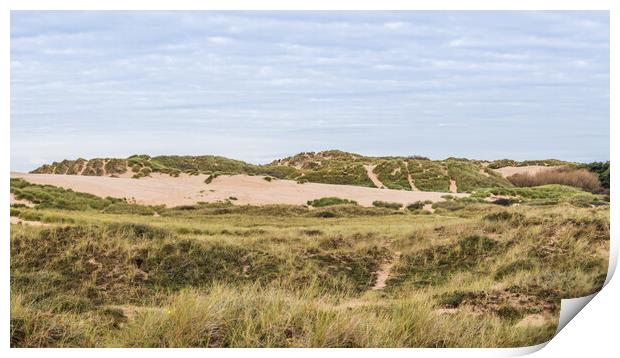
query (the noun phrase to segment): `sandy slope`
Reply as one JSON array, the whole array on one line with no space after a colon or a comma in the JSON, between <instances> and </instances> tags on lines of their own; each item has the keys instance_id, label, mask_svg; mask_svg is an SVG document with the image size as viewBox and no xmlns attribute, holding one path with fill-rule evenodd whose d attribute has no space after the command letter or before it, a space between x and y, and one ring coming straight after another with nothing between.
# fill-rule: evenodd
<instances>
[{"instance_id":1,"label":"sandy slope","mask_svg":"<svg viewBox=\"0 0 620 358\"><path fill-rule=\"evenodd\" d=\"M363 165L366 170L369 178L377 188L387 188L383 184L378 178L378 176L374 173L374 169L377 165Z\"/></svg>"},{"instance_id":2,"label":"sandy slope","mask_svg":"<svg viewBox=\"0 0 620 358\"><path fill-rule=\"evenodd\" d=\"M156 173L149 177L138 179L69 175L11 173L11 177L20 177L36 184L45 184L69 188L75 191L85 192L104 197L108 196L122 198L134 199L137 203L153 205L163 204L169 206L192 204L200 201L207 202L222 200L232 197L238 198L233 203L240 204L304 204L309 200L332 196L354 200L364 206L372 206L372 202L376 200L398 202L406 204L421 200L442 201L441 196L447 194L438 192L417 192L342 185L311 183L299 184L290 180L274 180L269 182L258 176L235 175L217 177L208 185L204 183L206 175L192 176L184 174L177 178ZM468 194L456 194L463 197Z\"/></svg>"},{"instance_id":3,"label":"sandy slope","mask_svg":"<svg viewBox=\"0 0 620 358\"><path fill-rule=\"evenodd\" d=\"M535 174L539 172L554 169L560 166L543 166L536 165L532 166L515 167L511 166L504 167L497 169L493 169L499 173L505 178L515 174Z\"/></svg>"}]
</instances>

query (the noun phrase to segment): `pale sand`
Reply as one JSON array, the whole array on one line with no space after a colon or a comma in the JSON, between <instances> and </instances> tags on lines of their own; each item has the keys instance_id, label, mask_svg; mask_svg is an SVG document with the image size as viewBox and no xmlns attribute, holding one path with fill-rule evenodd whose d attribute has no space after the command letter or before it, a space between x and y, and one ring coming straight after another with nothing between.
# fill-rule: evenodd
<instances>
[{"instance_id":1,"label":"pale sand","mask_svg":"<svg viewBox=\"0 0 620 358\"><path fill-rule=\"evenodd\" d=\"M498 172L505 178L515 174L530 174L530 175L549 170L558 168L561 166L546 166L535 165L531 166L516 167L510 166L504 167L497 169L493 169Z\"/></svg>"},{"instance_id":2,"label":"pale sand","mask_svg":"<svg viewBox=\"0 0 620 358\"><path fill-rule=\"evenodd\" d=\"M396 262L400 258L401 252L395 252L395 254L391 261L387 262L382 265L377 273L377 277L375 285L370 289L375 290L381 290L386 287L386 283L391 273L391 271Z\"/></svg>"},{"instance_id":3,"label":"pale sand","mask_svg":"<svg viewBox=\"0 0 620 358\"><path fill-rule=\"evenodd\" d=\"M300 184L291 180L277 180L267 181L261 176L233 175L235 176L218 176L208 185L204 183L207 175L192 176L184 174L176 178L168 175L155 173L150 176L141 179L70 175L11 173L11 177L19 177L36 184L45 184L68 188L78 192L84 192L103 197L109 196L119 198L134 199L137 203L151 205L165 205L169 207L192 204L199 202L211 202L236 197L233 203L258 205L271 204L290 204L297 205L304 204L308 201L324 197L338 197L357 201L361 206L372 206L372 202L376 200L407 204L419 201L430 200L434 202L445 200L440 197L446 194L441 192L410 191L372 188L344 185L310 183ZM460 197L469 195L467 194L452 194Z\"/></svg>"},{"instance_id":4,"label":"pale sand","mask_svg":"<svg viewBox=\"0 0 620 358\"><path fill-rule=\"evenodd\" d=\"M416 187L411 175L409 169L407 161L404 161L407 172L408 181L410 185L412 191L418 191L420 190Z\"/></svg>"},{"instance_id":5,"label":"pale sand","mask_svg":"<svg viewBox=\"0 0 620 358\"><path fill-rule=\"evenodd\" d=\"M546 316L542 314L531 314L526 316L515 325L517 327L523 328L532 327L540 327L545 325L551 322L552 320L551 318Z\"/></svg>"},{"instance_id":6,"label":"pale sand","mask_svg":"<svg viewBox=\"0 0 620 358\"><path fill-rule=\"evenodd\" d=\"M450 180L449 189L450 192L452 193L456 193L458 192L458 188L455 180Z\"/></svg>"},{"instance_id":7,"label":"pale sand","mask_svg":"<svg viewBox=\"0 0 620 358\"><path fill-rule=\"evenodd\" d=\"M32 221L20 219L21 218L11 216L10 219L10 224L17 225L21 225L42 226L50 226L50 224L44 223L37 221Z\"/></svg>"},{"instance_id":8,"label":"pale sand","mask_svg":"<svg viewBox=\"0 0 620 358\"><path fill-rule=\"evenodd\" d=\"M30 207L34 207L34 204L31 202L27 200L19 199L16 198L12 192L10 195L10 205L19 204L26 205L24 206Z\"/></svg>"},{"instance_id":9,"label":"pale sand","mask_svg":"<svg viewBox=\"0 0 620 358\"><path fill-rule=\"evenodd\" d=\"M374 169L377 165L363 165L366 170L369 178L377 188L386 188L383 184L378 178L378 176L374 173Z\"/></svg>"}]
</instances>

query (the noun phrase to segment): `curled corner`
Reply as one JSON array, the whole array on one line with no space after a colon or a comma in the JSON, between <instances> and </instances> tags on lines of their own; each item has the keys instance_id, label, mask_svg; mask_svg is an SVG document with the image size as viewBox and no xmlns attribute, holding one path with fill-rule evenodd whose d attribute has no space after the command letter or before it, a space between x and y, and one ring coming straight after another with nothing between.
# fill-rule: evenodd
<instances>
[{"instance_id":1,"label":"curled corner","mask_svg":"<svg viewBox=\"0 0 620 358\"><path fill-rule=\"evenodd\" d=\"M581 297L561 300L560 313L559 322L555 334L556 335L594 298L598 293L597 292L588 296Z\"/></svg>"},{"instance_id":2,"label":"curled corner","mask_svg":"<svg viewBox=\"0 0 620 358\"><path fill-rule=\"evenodd\" d=\"M531 346L516 348L511 349L510 351L506 352L505 356L508 357L512 357L523 356L535 353L545 347L549 341L546 342Z\"/></svg>"},{"instance_id":3,"label":"curled corner","mask_svg":"<svg viewBox=\"0 0 620 358\"><path fill-rule=\"evenodd\" d=\"M562 299L560 306L560 315L558 325L554 336L558 334L596 295L598 292L591 295L583 297L567 299ZM550 340L536 345L524 347L516 348L506 353L506 356L522 356L534 353L542 349L552 340L553 336Z\"/></svg>"}]
</instances>

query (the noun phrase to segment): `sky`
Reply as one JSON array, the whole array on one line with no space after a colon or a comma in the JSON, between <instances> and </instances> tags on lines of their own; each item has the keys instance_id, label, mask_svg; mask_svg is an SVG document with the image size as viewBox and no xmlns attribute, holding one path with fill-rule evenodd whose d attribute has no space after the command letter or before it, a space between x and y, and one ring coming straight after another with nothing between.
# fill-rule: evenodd
<instances>
[{"instance_id":1,"label":"sky","mask_svg":"<svg viewBox=\"0 0 620 358\"><path fill-rule=\"evenodd\" d=\"M369 155L424 155L436 160L452 156L476 159L534 159L553 158L583 162L609 160L609 12L540 12L410 11L388 12L180 12L44 12L12 11L11 16L11 170L25 171L64 158L125 157L134 154L221 155L254 163L264 163L299 152L338 149Z\"/></svg>"}]
</instances>

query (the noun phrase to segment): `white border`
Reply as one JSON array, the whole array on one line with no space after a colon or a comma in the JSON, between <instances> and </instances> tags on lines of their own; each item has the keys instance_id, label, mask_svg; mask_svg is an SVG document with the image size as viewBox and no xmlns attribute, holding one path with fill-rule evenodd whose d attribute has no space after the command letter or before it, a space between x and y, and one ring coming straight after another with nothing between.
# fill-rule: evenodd
<instances>
[{"instance_id":1,"label":"white border","mask_svg":"<svg viewBox=\"0 0 620 358\"><path fill-rule=\"evenodd\" d=\"M372 1L366 0L351 1L307 0L294 1L272 0L255 1L247 0L233 0L217 3L197 0L153 1L127 1L119 0L97 1L59 0L55 1L36 0L8 1L1 2L0 27L2 34L0 42L3 53L0 62L3 77L1 97L2 119L0 126L2 156L0 162L5 174L1 179L5 189L4 196L8 199L10 163L10 58L10 10L54 10L73 9L96 10L206 10L369 10L463 10L610 10L611 22L611 77L610 118L617 118L617 97L618 74L613 62L618 62L617 47L613 45L618 38L619 2L611 0L524 0L520 1L472 0L397 1L393 0ZM620 301L620 289L616 279L607 285L601 294L592 299L592 304L561 332L537 355L550 356L581 354L604 353L616 350L615 340L617 323L612 319L619 316L616 303ZM395 356L406 356L422 353L427 356L440 356L453 355L461 357L500 356L526 354L541 349L544 345L519 349L379 349L366 349L353 352L334 349L323 349L319 351L310 349L280 350L265 349L203 350L198 349L172 350L142 350L128 349L116 350L113 354L130 355L145 353L151 356L167 356L171 354L198 355L248 355L280 356L287 355L313 356L317 354L333 356L343 353L351 353L362 356L374 356L387 354ZM2 308L0 328L5 341L0 343L5 353L18 355L75 356L107 356L113 352L107 350L61 349L9 350L9 247L8 242L10 226L7 219L0 223L5 240L2 248L1 265L4 269L1 285L5 304ZM615 270L618 256L618 227L612 219L611 235L612 246L608 282ZM612 120L610 125L611 159L618 157L618 125ZM0 217L9 217L8 204L1 207ZM616 204L611 206L611 217L620 217ZM612 191L612 203L619 202L618 191ZM612 170L612 187L617 188L615 180L615 166Z\"/></svg>"}]
</instances>

